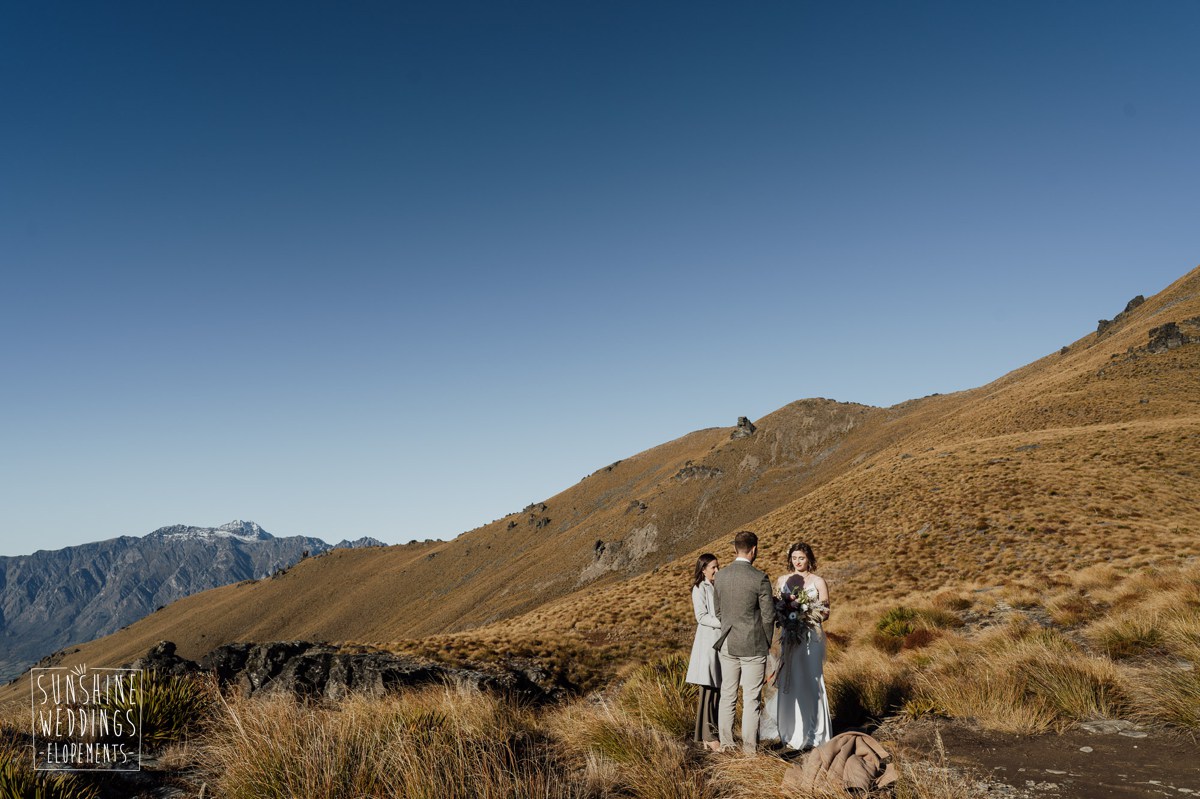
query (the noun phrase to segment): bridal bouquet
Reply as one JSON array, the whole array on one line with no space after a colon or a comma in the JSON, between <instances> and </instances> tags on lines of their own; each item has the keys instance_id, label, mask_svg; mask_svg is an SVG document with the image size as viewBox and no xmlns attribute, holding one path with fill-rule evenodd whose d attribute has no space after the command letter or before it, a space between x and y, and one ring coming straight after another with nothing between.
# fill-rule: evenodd
<instances>
[{"instance_id":1,"label":"bridal bouquet","mask_svg":"<svg viewBox=\"0 0 1200 799\"><path fill-rule=\"evenodd\" d=\"M776 619L783 631L784 639L798 644L810 630L819 628L823 620L827 609L825 604L811 597L803 587L798 586L783 591L774 599Z\"/></svg>"}]
</instances>

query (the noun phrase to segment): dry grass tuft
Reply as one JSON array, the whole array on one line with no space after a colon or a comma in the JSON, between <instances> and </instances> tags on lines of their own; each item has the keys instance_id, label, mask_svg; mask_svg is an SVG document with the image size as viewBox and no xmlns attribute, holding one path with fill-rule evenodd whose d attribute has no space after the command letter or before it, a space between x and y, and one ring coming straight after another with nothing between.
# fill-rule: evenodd
<instances>
[{"instance_id":1,"label":"dry grass tuft","mask_svg":"<svg viewBox=\"0 0 1200 799\"><path fill-rule=\"evenodd\" d=\"M835 662L827 664L825 675L831 713L836 723L842 726L858 725L870 718L880 718L900 708L910 691L911 672L906 662L888 656L872 647L857 647L849 650Z\"/></svg>"},{"instance_id":2,"label":"dry grass tuft","mask_svg":"<svg viewBox=\"0 0 1200 799\"><path fill-rule=\"evenodd\" d=\"M1157 614L1130 614L1128 615L1102 618L1087 628L1085 634L1090 643L1107 656L1117 660L1135 658L1155 654L1163 654L1165 645L1163 631Z\"/></svg>"},{"instance_id":3,"label":"dry grass tuft","mask_svg":"<svg viewBox=\"0 0 1200 799\"><path fill-rule=\"evenodd\" d=\"M298 795L313 799L340 799L344 797L537 797L563 799L576 795L558 775L551 753L537 731L531 711L465 687L431 688L377 700L356 696L334 706L309 705L284 697L251 700L235 698L228 702L205 746L205 758L219 793L231 799L281 799Z\"/></svg>"},{"instance_id":4,"label":"dry grass tuft","mask_svg":"<svg viewBox=\"0 0 1200 799\"><path fill-rule=\"evenodd\" d=\"M692 734L698 694L697 688L685 681L689 659L681 654L674 654L639 668L633 672L617 694L617 702L622 711L643 723L654 727L669 735L686 738Z\"/></svg>"},{"instance_id":5,"label":"dry grass tuft","mask_svg":"<svg viewBox=\"0 0 1200 799\"><path fill-rule=\"evenodd\" d=\"M575 772L582 775L582 786L588 795L619 795L650 799L709 799L713 795L703 776L699 750L641 718L624 713L610 705L579 702L562 709L549 720L550 729L558 745Z\"/></svg>"},{"instance_id":6,"label":"dry grass tuft","mask_svg":"<svg viewBox=\"0 0 1200 799\"><path fill-rule=\"evenodd\" d=\"M781 795L780 787L789 763L777 757L762 755L751 757L739 752L722 753L712 758L706 771L713 792L722 799L759 799Z\"/></svg>"},{"instance_id":7,"label":"dry grass tuft","mask_svg":"<svg viewBox=\"0 0 1200 799\"><path fill-rule=\"evenodd\" d=\"M1027 734L1062 728L1077 720L1116 717L1129 709L1129 691L1112 662L1086 652L1059 633L1016 625L993 632L975 642L961 642L958 649L915 677L915 696L909 710L934 710L947 716L976 719L981 725L996 730Z\"/></svg>"}]
</instances>

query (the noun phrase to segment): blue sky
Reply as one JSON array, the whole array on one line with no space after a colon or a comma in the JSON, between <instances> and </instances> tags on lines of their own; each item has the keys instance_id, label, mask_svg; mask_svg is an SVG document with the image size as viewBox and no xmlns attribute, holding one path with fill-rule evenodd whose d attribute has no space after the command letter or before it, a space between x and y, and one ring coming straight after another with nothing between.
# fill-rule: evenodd
<instances>
[{"instance_id":1,"label":"blue sky","mask_svg":"<svg viewBox=\"0 0 1200 799\"><path fill-rule=\"evenodd\" d=\"M881 405L980 385L1084 335L1136 294L1154 294L1199 263L1200 5L1193 3L443 3L54 3L8 4L0 14L0 503L0 554L18 554L184 523L207 525L252 518L275 535L445 539L560 491L601 466L692 430L762 416L795 399L817 396Z\"/></svg>"}]
</instances>

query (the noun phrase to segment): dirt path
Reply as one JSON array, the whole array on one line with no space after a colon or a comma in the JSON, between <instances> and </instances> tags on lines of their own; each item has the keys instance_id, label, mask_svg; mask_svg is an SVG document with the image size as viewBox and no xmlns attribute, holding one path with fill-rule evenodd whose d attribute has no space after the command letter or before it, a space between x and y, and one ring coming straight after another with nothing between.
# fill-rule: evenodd
<instances>
[{"instance_id":1,"label":"dirt path","mask_svg":"<svg viewBox=\"0 0 1200 799\"><path fill-rule=\"evenodd\" d=\"M1138 729L1126 723L1099 722L1086 725L1091 729L1073 729L1061 735L1023 736L982 731L956 721L924 719L886 729L887 738L894 741L899 754L937 761L937 738L940 734L949 765L963 769L981 780L980 796L1036 797L1070 799L1147 799L1167 796L1200 798L1200 742L1149 729Z\"/></svg>"}]
</instances>

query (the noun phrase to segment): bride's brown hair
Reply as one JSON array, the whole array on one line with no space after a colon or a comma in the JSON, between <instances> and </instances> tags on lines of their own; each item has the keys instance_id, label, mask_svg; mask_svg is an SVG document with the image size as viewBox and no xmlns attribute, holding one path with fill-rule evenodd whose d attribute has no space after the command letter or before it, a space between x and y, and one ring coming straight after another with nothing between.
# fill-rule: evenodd
<instances>
[{"instance_id":1,"label":"bride's brown hair","mask_svg":"<svg viewBox=\"0 0 1200 799\"><path fill-rule=\"evenodd\" d=\"M816 570L817 562L816 558L810 545L805 542L798 542L791 545L788 550L786 558L786 564L789 569L794 569L791 559L792 554L797 551L802 551L806 556L808 563L808 568L811 572Z\"/></svg>"},{"instance_id":2,"label":"bride's brown hair","mask_svg":"<svg viewBox=\"0 0 1200 799\"><path fill-rule=\"evenodd\" d=\"M705 580L704 571L710 563L717 560L716 556L710 553L703 553L698 559L695 570L694 577L693 588L699 585Z\"/></svg>"}]
</instances>

